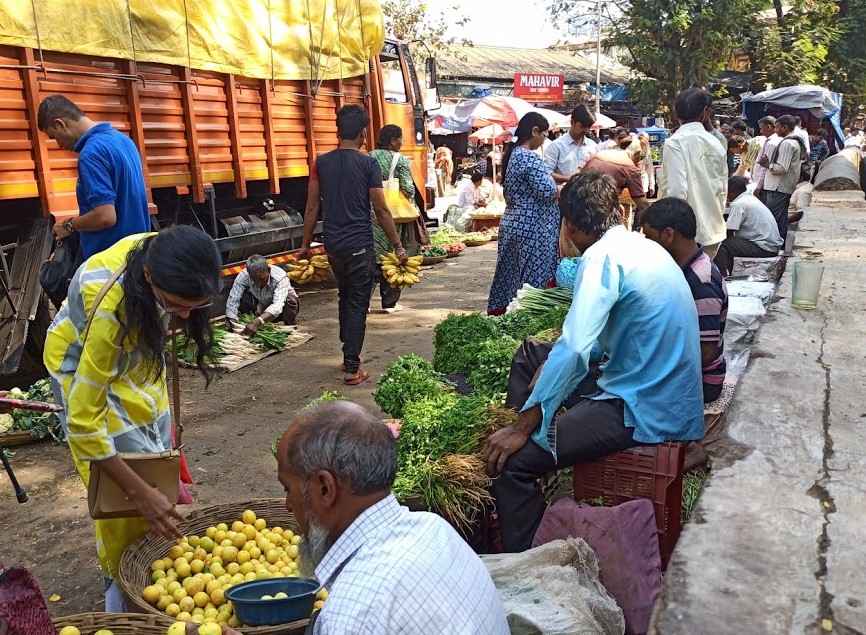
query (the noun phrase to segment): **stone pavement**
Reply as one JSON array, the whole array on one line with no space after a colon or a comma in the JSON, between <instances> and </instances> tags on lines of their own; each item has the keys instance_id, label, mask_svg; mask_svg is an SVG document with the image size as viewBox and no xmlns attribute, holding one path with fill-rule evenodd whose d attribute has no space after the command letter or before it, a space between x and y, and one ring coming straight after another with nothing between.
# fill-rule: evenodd
<instances>
[{"instance_id":1,"label":"stone pavement","mask_svg":"<svg viewBox=\"0 0 866 635\"><path fill-rule=\"evenodd\" d=\"M714 458L713 472L690 523L685 527L669 568L650 632L659 635L759 635L833 633L845 635L866 633L866 404L864 374L866 358L866 205L861 192L817 192L797 235L797 247L753 346L751 358L728 415L727 436ZM799 258L817 258L826 264L818 309L811 311L796 310L790 306L792 265Z\"/></svg>"}]
</instances>

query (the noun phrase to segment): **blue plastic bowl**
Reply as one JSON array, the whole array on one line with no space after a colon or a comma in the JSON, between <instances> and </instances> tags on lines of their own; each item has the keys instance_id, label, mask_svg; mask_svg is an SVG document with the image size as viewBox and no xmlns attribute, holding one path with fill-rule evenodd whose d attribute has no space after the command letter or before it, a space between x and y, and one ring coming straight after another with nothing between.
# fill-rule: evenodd
<instances>
[{"instance_id":1,"label":"blue plastic bowl","mask_svg":"<svg viewBox=\"0 0 866 635\"><path fill-rule=\"evenodd\" d=\"M225 593L225 598L231 602L235 616L242 624L253 627L279 625L310 618L320 584L315 580L300 578L275 578L242 583L232 587ZM289 597L269 600L260 600L263 595L274 595L279 592L285 592Z\"/></svg>"}]
</instances>

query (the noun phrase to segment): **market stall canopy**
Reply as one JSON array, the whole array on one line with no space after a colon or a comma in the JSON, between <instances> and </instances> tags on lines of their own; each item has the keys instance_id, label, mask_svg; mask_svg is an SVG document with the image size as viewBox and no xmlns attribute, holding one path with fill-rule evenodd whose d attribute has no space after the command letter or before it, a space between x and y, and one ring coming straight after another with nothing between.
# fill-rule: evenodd
<instances>
[{"instance_id":1,"label":"market stall canopy","mask_svg":"<svg viewBox=\"0 0 866 635\"><path fill-rule=\"evenodd\" d=\"M267 0L199 0L193 3L182 0L80 0L60 2L56 0L3 0L0 4L0 44L70 53L190 67L196 69L263 79L298 80L326 80L363 75L368 71L370 59L381 51L384 40L384 25L380 0L307 0L303 2L271 2Z\"/></svg>"},{"instance_id":2,"label":"market stall canopy","mask_svg":"<svg viewBox=\"0 0 866 635\"><path fill-rule=\"evenodd\" d=\"M454 119L458 122L471 122L472 128L492 124L498 124L505 127L511 127L516 126L524 115L530 112L538 112L546 117L550 125L560 125L567 117L549 109L534 108L529 102L519 98L493 95L478 99L468 100L454 107Z\"/></svg>"},{"instance_id":3,"label":"market stall canopy","mask_svg":"<svg viewBox=\"0 0 866 635\"><path fill-rule=\"evenodd\" d=\"M742 102L743 114L747 117L750 124L755 125L758 119L768 113L770 107L774 106L791 110L807 112L819 120L827 119L831 122L839 140L844 141L840 117L842 101L841 94L832 92L823 87L808 85L799 85L774 89L755 94L746 94L742 96Z\"/></svg>"},{"instance_id":4,"label":"market stall canopy","mask_svg":"<svg viewBox=\"0 0 866 635\"><path fill-rule=\"evenodd\" d=\"M486 144L502 143L511 140L513 132L497 124L492 124L481 128L469 136L469 139Z\"/></svg>"}]
</instances>

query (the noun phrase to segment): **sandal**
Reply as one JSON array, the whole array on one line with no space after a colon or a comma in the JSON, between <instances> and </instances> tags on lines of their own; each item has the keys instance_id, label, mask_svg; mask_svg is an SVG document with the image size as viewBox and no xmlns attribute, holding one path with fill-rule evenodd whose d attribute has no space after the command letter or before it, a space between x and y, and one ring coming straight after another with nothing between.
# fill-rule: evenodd
<instances>
[{"instance_id":1,"label":"sandal","mask_svg":"<svg viewBox=\"0 0 866 635\"><path fill-rule=\"evenodd\" d=\"M346 362L342 363L340 367L340 371L341 373L345 373L346 371L345 363ZM363 364L365 360L362 358L360 358L359 363L362 364Z\"/></svg>"},{"instance_id":2,"label":"sandal","mask_svg":"<svg viewBox=\"0 0 866 635\"><path fill-rule=\"evenodd\" d=\"M357 385L365 381L370 378L370 374L363 370L359 368L358 372L353 375L347 375L344 379L344 384L349 385Z\"/></svg>"}]
</instances>

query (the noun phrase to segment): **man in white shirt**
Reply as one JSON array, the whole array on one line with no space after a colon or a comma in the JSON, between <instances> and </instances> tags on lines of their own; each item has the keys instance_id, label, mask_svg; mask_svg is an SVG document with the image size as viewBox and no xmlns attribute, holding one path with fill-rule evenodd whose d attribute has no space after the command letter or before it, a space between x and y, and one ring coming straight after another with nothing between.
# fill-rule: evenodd
<instances>
[{"instance_id":1,"label":"man in white shirt","mask_svg":"<svg viewBox=\"0 0 866 635\"><path fill-rule=\"evenodd\" d=\"M767 168L760 164L761 159L765 156L770 157L781 139L775 132L776 119L772 116L767 116L759 120L758 127L765 140L761 145L751 163L751 182L755 185L753 193L756 197L760 197Z\"/></svg>"},{"instance_id":2,"label":"man in white shirt","mask_svg":"<svg viewBox=\"0 0 866 635\"><path fill-rule=\"evenodd\" d=\"M458 193L456 205L461 208L471 207L473 209L486 206L486 202L479 188L483 179L481 172L474 171L469 179L463 178L458 187Z\"/></svg>"},{"instance_id":3,"label":"man in white shirt","mask_svg":"<svg viewBox=\"0 0 866 635\"><path fill-rule=\"evenodd\" d=\"M805 148L805 152L807 157L811 154L811 145L808 131L803 128L803 121L801 117L797 115L793 115L795 122L795 126L793 133L802 141Z\"/></svg>"},{"instance_id":4,"label":"man in white shirt","mask_svg":"<svg viewBox=\"0 0 866 635\"><path fill-rule=\"evenodd\" d=\"M844 144L845 148L853 147L854 148L861 149L864 144L864 140L863 133L857 128L852 128L850 136L846 137Z\"/></svg>"},{"instance_id":5,"label":"man in white shirt","mask_svg":"<svg viewBox=\"0 0 866 635\"><path fill-rule=\"evenodd\" d=\"M710 117L711 97L707 92L696 87L680 92L675 102L676 114L681 124L673 136L665 142L658 181L660 198L672 196L686 200L694 210L697 220L697 241L712 259L726 236L724 214L728 174L726 151L717 139L704 128Z\"/></svg>"},{"instance_id":6,"label":"man in white shirt","mask_svg":"<svg viewBox=\"0 0 866 635\"><path fill-rule=\"evenodd\" d=\"M239 313L256 313L257 317L245 326L243 333L247 335L254 334L264 323L281 320L287 325L296 324L299 307L299 299L286 272L281 268L269 265L262 255L253 255L246 261L246 267L235 279L226 303L225 316L230 323L238 324Z\"/></svg>"},{"instance_id":7,"label":"man in white shirt","mask_svg":"<svg viewBox=\"0 0 866 635\"><path fill-rule=\"evenodd\" d=\"M572 112L571 119L571 127L569 132L551 143L545 152L544 157L545 163L556 183L565 184L591 156L597 152L597 144L586 136L595 122L594 117L583 104L579 104Z\"/></svg>"},{"instance_id":8,"label":"man in white shirt","mask_svg":"<svg viewBox=\"0 0 866 635\"><path fill-rule=\"evenodd\" d=\"M781 139L770 156L765 152L759 161L760 165L767 168L761 193L761 200L770 210L776 220L783 242L787 234L789 202L798 182L803 165L802 160L804 149L798 136L794 134L795 120L791 115L785 115L776 119L776 133Z\"/></svg>"},{"instance_id":9,"label":"man in white shirt","mask_svg":"<svg viewBox=\"0 0 866 635\"><path fill-rule=\"evenodd\" d=\"M278 477L287 494L287 508L294 514L305 540L300 543L302 575L315 578L330 591L323 609L314 615L308 633L322 635L410 633L414 635L509 635L509 629L498 593L484 564L448 523L439 516L426 512L412 512L398 503L390 491L397 469L397 444L389 428L362 407L347 401L331 401L296 416L277 444Z\"/></svg>"},{"instance_id":10,"label":"man in white shirt","mask_svg":"<svg viewBox=\"0 0 866 635\"><path fill-rule=\"evenodd\" d=\"M728 180L728 197L730 208L727 223L728 236L723 242L714 260L723 275L730 275L733 268L734 257L763 258L776 257L783 243L775 219L769 209L758 199L747 191L747 180L743 177L734 176Z\"/></svg>"}]
</instances>

